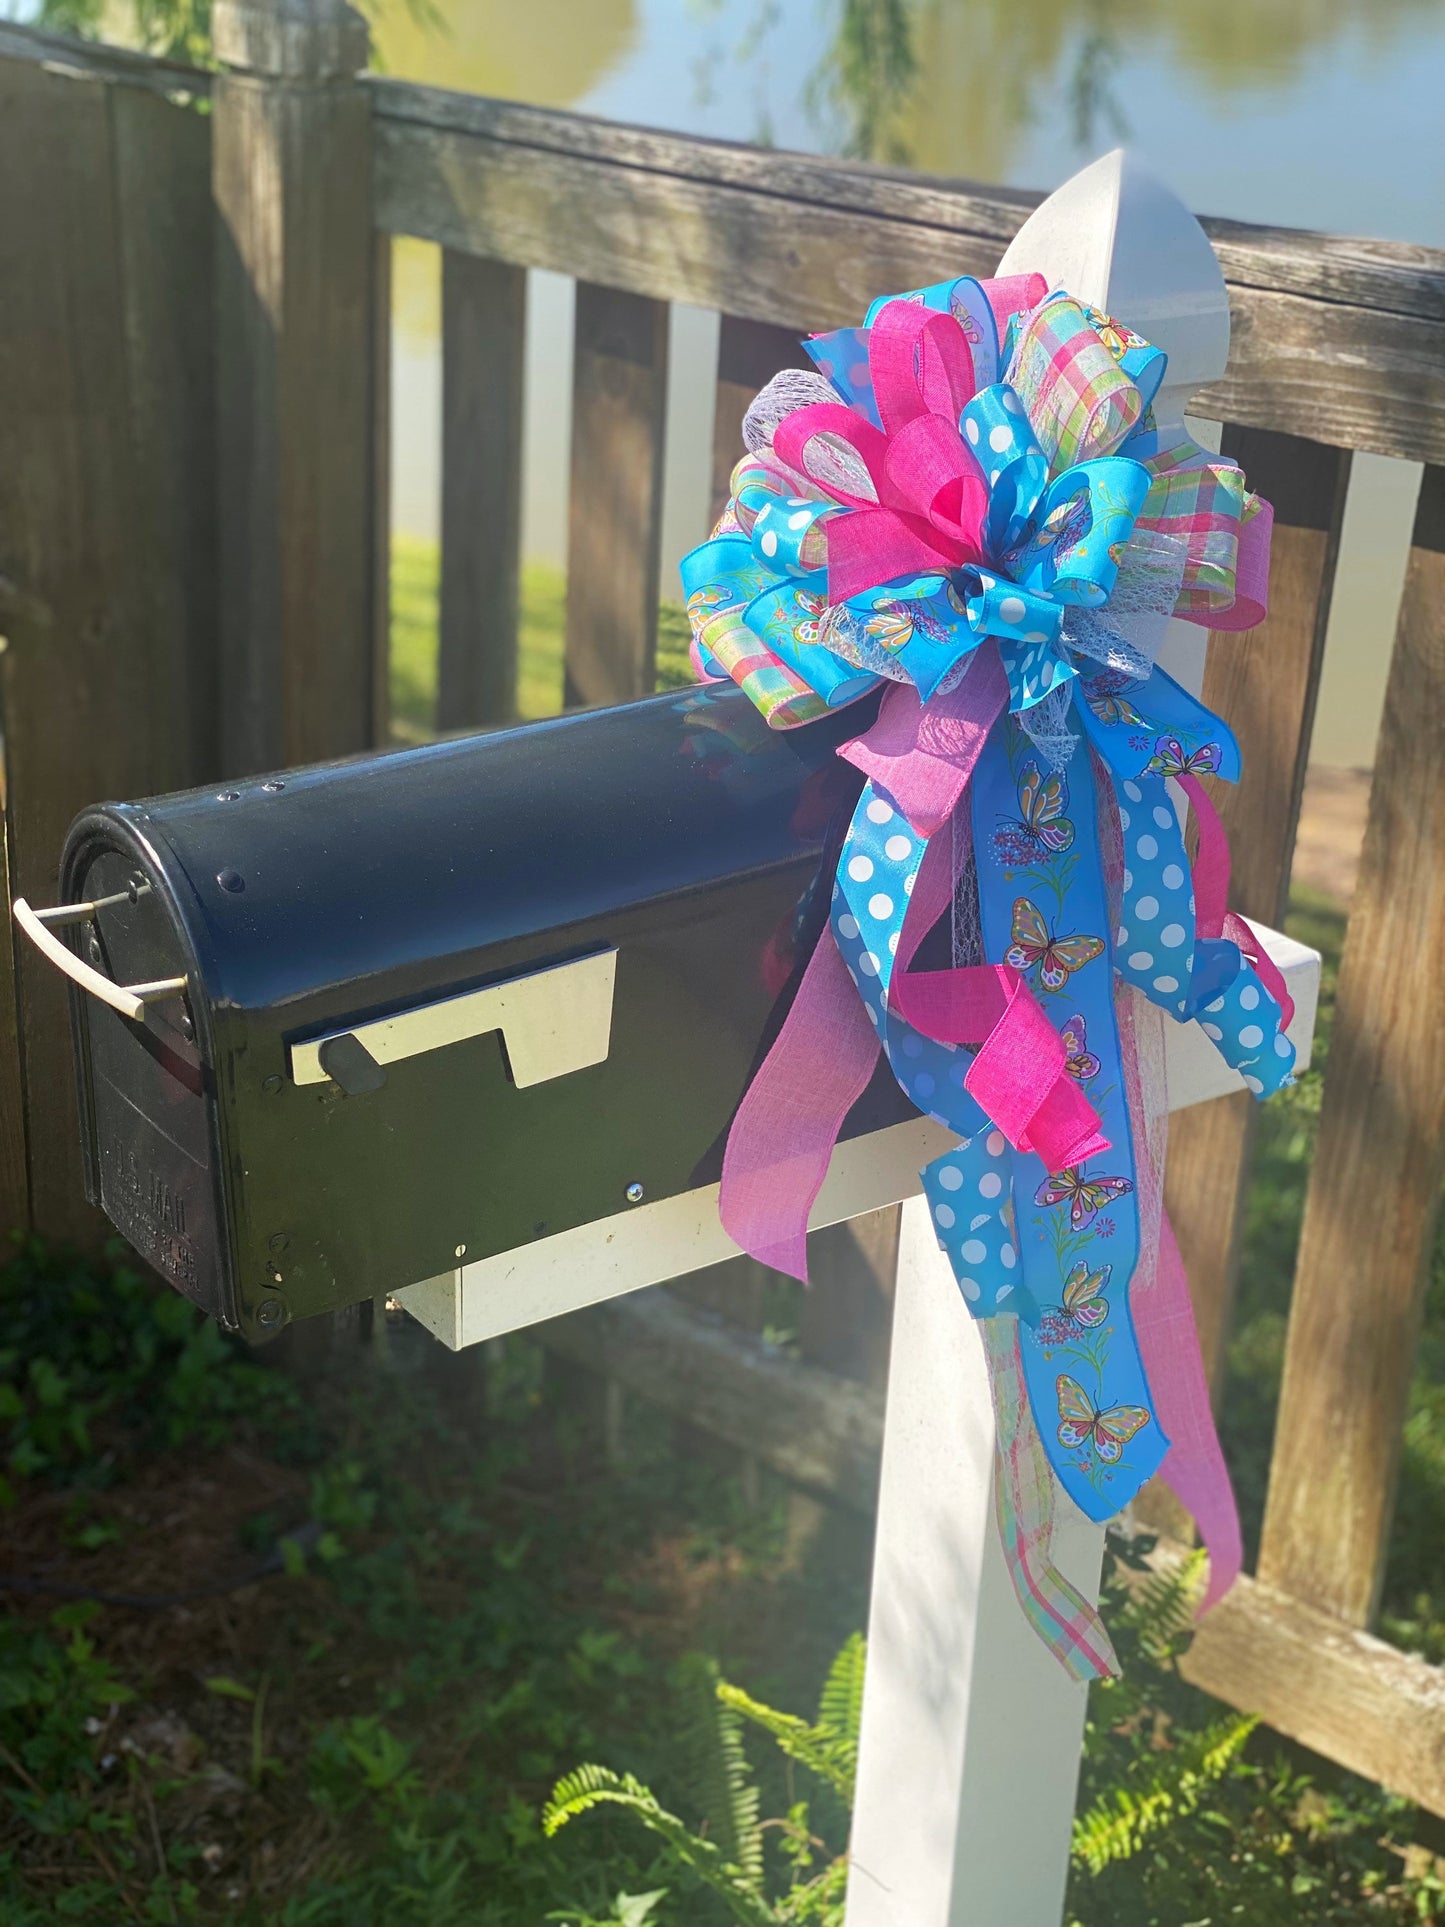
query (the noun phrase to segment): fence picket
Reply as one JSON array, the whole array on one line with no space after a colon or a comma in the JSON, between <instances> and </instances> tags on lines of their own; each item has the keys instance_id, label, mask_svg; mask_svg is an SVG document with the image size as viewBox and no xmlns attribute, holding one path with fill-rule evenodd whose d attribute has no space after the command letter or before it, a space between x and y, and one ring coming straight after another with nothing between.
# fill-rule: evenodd
<instances>
[{"instance_id":1,"label":"fence picket","mask_svg":"<svg viewBox=\"0 0 1445 1927\"><path fill-rule=\"evenodd\" d=\"M573 437L570 486L565 701L569 705L617 703L651 691L655 682L668 330L667 303L581 281L576 290Z\"/></svg>"},{"instance_id":2,"label":"fence picket","mask_svg":"<svg viewBox=\"0 0 1445 1927\"><path fill-rule=\"evenodd\" d=\"M207 182L208 123L145 87L81 85L31 62L0 60L0 178L8 184L0 252L0 421L5 422L6 460L0 467L0 578L4 578L6 811L11 890L41 905L56 901L58 859L71 816L95 799L182 787L211 773L215 534L211 505L211 213ZM27 1115L31 1223L50 1236L98 1244L105 1227L83 1198L66 991L54 972L26 946L16 974Z\"/></svg>"},{"instance_id":3,"label":"fence picket","mask_svg":"<svg viewBox=\"0 0 1445 1927\"><path fill-rule=\"evenodd\" d=\"M370 104L361 90L336 83L367 60L365 26L354 16L337 39L328 27L296 21L272 37L266 14L233 0L218 0L213 31L223 66L212 87L212 184L218 220L216 338L219 415L220 559L224 756L230 774L334 757L369 746L373 735L375 633L371 616L373 255Z\"/></svg>"},{"instance_id":4,"label":"fence picket","mask_svg":"<svg viewBox=\"0 0 1445 1927\"><path fill-rule=\"evenodd\" d=\"M814 366L802 348L798 330L723 314L720 323L716 396L712 448L711 526L727 503L729 476L743 451L742 422L746 409L761 387L778 371L786 367L809 369Z\"/></svg>"},{"instance_id":5,"label":"fence picket","mask_svg":"<svg viewBox=\"0 0 1445 1927\"><path fill-rule=\"evenodd\" d=\"M391 237L378 233L374 239L372 270L372 473L370 547L372 640L371 663L371 743L383 746L390 738L391 515L392 395L391 362L392 340L393 253Z\"/></svg>"},{"instance_id":6,"label":"fence picket","mask_svg":"<svg viewBox=\"0 0 1445 1927\"><path fill-rule=\"evenodd\" d=\"M436 727L444 731L511 720L517 711L520 516L526 311L526 270L446 249L442 263L443 383L440 634Z\"/></svg>"},{"instance_id":7,"label":"fence picket","mask_svg":"<svg viewBox=\"0 0 1445 1927\"><path fill-rule=\"evenodd\" d=\"M1244 773L1239 785L1211 784L1233 852L1232 904L1247 915L1277 927L1283 918L1350 467L1350 454L1289 435L1226 425L1221 451L1241 463L1251 483L1275 508L1270 613L1263 627L1243 635L1215 634L1208 653L1203 697L1213 710L1231 718L1243 751ZM1240 1223L1259 1108L1247 1093L1177 1112L1171 1122L1165 1195L1190 1277L1203 1353L1216 1389L1220 1382L1235 1289Z\"/></svg>"},{"instance_id":8,"label":"fence picket","mask_svg":"<svg viewBox=\"0 0 1445 1927\"><path fill-rule=\"evenodd\" d=\"M1445 787L1440 774L1440 744L1445 741L1445 468L1425 468L1386 694L1364 853L1342 960L1319 1135L1306 1203L1259 1565L1259 1577L1352 1625L1368 1624L1379 1600L1423 1293L1445 1167L1445 1037L1432 987L1445 943Z\"/></svg>"}]
</instances>

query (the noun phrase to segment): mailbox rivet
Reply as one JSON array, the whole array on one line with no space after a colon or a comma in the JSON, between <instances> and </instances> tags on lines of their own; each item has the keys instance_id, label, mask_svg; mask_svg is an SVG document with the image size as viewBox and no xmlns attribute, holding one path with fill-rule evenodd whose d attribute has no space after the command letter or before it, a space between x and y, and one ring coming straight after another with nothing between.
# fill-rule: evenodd
<instances>
[{"instance_id":1,"label":"mailbox rivet","mask_svg":"<svg viewBox=\"0 0 1445 1927\"><path fill-rule=\"evenodd\" d=\"M467 1247L464 1243L459 1243L455 1248L455 1255L459 1260L465 1256Z\"/></svg>"},{"instance_id":2,"label":"mailbox rivet","mask_svg":"<svg viewBox=\"0 0 1445 1927\"><path fill-rule=\"evenodd\" d=\"M267 1248L274 1254L279 1254L285 1251L289 1246L289 1235L279 1232L270 1237Z\"/></svg>"},{"instance_id":3,"label":"mailbox rivet","mask_svg":"<svg viewBox=\"0 0 1445 1927\"><path fill-rule=\"evenodd\" d=\"M641 1202L645 1195L642 1183L634 1180L626 1188L625 1195L629 1203L637 1204Z\"/></svg>"},{"instance_id":4,"label":"mailbox rivet","mask_svg":"<svg viewBox=\"0 0 1445 1927\"><path fill-rule=\"evenodd\" d=\"M98 936L93 934L88 939L87 949L90 962L94 965L98 966L102 965L104 960L102 947Z\"/></svg>"},{"instance_id":5,"label":"mailbox rivet","mask_svg":"<svg viewBox=\"0 0 1445 1927\"><path fill-rule=\"evenodd\" d=\"M239 893L245 890L245 881L239 872L229 867L220 871L217 875L217 882L221 889L230 893Z\"/></svg>"},{"instance_id":6,"label":"mailbox rivet","mask_svg":"<svg viewBox=\"0 0 1445 1927\"><path fill-rule=\"evenodd\" d=\"M263 791L270 793L282 791L285 786L284 780L277 778L271 778L262 784Z\"/></svg>"},{"instance_id":7,"label":"mailbox rivet","mask_svg":"<svg viewBox=\"0 0 1445 1927\"><path fill-rule=\"evenodd\" d=\"M284 1079L279 1075L273 1074L268 1076L263 1080L262 1089L264 1093L272 1095L279 1093L283 1087Z\"/></svg>"},{"instance_id":8,"label":"mailbox rivet","mask_svg":"<svg viewBox=\"0 0 1445 1927\"><path fill-rule=\"evenodd\" d=\"M239 800L240 792L233 789L226 789L217 793L217 800L224 802Z\"/></svg>"},{"instance_id":9,"label":"mailbox rivet","mask_svg":"<svg viewBox=\"0 0 1445 1927\"><path fill-rule=\"evenodd\" d=\"M270 1330L279 1326L285 1319L285 1308L283 1302L278 1297L268 1297L259 1304L256 1315L258 1324L264 1329Z\"/></svg>"}]
</instances>

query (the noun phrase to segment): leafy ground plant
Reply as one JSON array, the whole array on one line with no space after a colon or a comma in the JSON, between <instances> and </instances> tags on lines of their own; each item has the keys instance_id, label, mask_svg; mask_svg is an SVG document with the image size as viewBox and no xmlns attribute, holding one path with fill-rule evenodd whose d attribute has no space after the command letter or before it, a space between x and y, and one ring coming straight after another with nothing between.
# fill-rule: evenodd
<instances>
[{"instance_id":1,"label":"leafy ground plant","mask_svg":"<svg viewBox=\"0 0 1445 1927\"><path fill-rule=\"evenodd\" d=\"M864 1662L863 1641L854 1634L830 1666L814 1722L776 1711L719 1677L715 1662L695 1654L680 1670L680 1684L690 1745L692 1797L700 1818L694 1826L668 1810L632 1775L584 1764L558 1781L542 1814L549 1839L570 1821L607 1804L629 1813L661 1843L665 1867L685 1886L715 1895L736 1927L791 1927L806 1922L831 1927L841 1922L846 1873L846 1834L837 1821L850 1808L856 1771ZM804 1767L824 1791L832 1842L816 1831L811 1801L792 1797L784 1814L767 1821L760 1819L762 1795L750 1769L741 1739L745 1720L767 1732L788 1763Z\"/></svg>"}]
</instances>

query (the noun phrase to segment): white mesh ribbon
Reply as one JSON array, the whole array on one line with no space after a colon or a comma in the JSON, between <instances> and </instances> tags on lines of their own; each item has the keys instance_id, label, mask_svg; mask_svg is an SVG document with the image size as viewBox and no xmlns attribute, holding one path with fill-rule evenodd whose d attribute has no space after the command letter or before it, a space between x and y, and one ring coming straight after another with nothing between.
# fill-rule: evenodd
<instances>
[{"instance_id":1,"label":"white mesh ribbon","mask_svg":"<svg viewBox=\"0 0 1445 1927\"><path fill-rule=\"evenodd\" d=\"M842 405L839 394L823 375L804 370L784 369L774 376L749 405L743 420L743 441L752 454L771 448L777 427L787 416L804 407L820 403ZM806 493L812 497L839 491L866 500L877 500L874 486L859 456L840 439L825 433L812 437L806 453L809 466Z\"/></svg>"},{"instance_id":2,"label":"white mesh ribbon","mask_svg":"<svg viewBox=\"0 0 1445 1927\"><path fill-rule=\"evenodd\" d=\"M1136 528L1123 557L1118 576L1106 606L1096 609L1069 607L1065 612L1062 637L1073 652L1129 677L1144 680L1151 672L1182 588L1188 556L1187 545L1182 539Z\"/></svg>"}]
</instances>

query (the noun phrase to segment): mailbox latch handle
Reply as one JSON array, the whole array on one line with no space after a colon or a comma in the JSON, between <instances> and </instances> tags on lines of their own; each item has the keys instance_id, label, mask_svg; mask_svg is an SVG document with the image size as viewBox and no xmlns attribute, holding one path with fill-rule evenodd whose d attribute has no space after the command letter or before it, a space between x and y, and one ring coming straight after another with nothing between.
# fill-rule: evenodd
<instances>
[{"instance_id":1,"label":"mailbox latch handle","mask_svg":"<svg viewBox=\"0 0 1445 1927\"><path fill-rule=\"evenodd\" d=\"M93 903L62 905L36 912L22 897L12 901L13 916L26 936L51 963L91 995L134 1022L143 1020L146 1005L183 993L188 979L182 976L129 985L118 985L74 952L50 932L48 925L81 922L93 917L98 906Z\"/></svg>"},{"instance_id":2,"label":"mailbox latch handle","mask_svg":"<svg viewBox=\"0 0 1445 1927\"><path fill-rule=\"evenodd\" d=\"M350 1095L361 1095L385 1082L385 1065L500 1030L514 1083L521 1088L538 1084L605 1061L609 1052L617 952L612 948L290 1045L290 1070L297 1086L333 1082Z\"/></svg>"}]
</instances>

